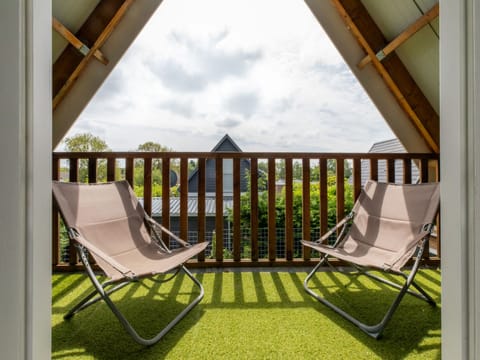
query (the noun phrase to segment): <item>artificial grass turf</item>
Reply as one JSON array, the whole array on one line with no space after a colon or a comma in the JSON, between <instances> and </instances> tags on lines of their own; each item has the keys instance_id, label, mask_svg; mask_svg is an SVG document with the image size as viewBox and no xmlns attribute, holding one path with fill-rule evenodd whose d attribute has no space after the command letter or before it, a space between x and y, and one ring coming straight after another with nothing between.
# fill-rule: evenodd
<instances>
[{"instance_id":1,"label":"artificial grass turf","mask_svg":"<svg viewBox=\"0 0 480 360\"><path fill-rule=\"evenodd\" d=\"M80 274L55 274L53 278L52 359L313 359L439 359L441 343L440 320L440 307L433 308L419 299L406 295L380 340L372 339L335 313L305 293L302 285L306 272L213 272L194 275L204 284L205 298L155 346L141 347L130 338L104 303L98 303L81 312L68 321L63 320L63 316L80 297L90 291L91 285L87 277ZM172 281L161 285L148 280L128 286L114 294L112 298L142 336L154 336L194 295L192 282L182 274ZM320 272L311 284L333 302L369 322L378 321L381 313L386 310L397 293L389 288L365 277L348 277L340 273ZM426 289L436 302L440 302L440 270L421 270L416 277L417 282Z\"/></svg>"}]
</instances>

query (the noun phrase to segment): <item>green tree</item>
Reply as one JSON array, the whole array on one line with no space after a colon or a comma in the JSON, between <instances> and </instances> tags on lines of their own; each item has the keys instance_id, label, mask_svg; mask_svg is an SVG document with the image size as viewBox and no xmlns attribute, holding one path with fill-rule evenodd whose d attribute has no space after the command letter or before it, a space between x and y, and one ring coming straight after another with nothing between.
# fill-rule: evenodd
<instances>
[{"instance_id":1,"label":"green tree","mask_svg":"<svg viewBox=\"0 0 480 360\"><path fill-rule=\"evenodd\" d=\"M152 159L152 196L156 197L160 197L162 194L162 180L161 159ZM134 179L134 190L137 196L143 197L144 188L144 160L135 160ZM150 152L173 152L172 149L152 141L149 141L139 145L135 151Z\"/></svg>"},{"instance_id":2,"label":"green tree","mask_svg":"<svg viewBox=\"0 0 480 360\"><path fill-rule=\"evenodd\" d=\"M66 152L107 152L111 150L103 139L90 133L81 133L64 139L64 144ZM88 159L80 159L78 173L78 182L88 182ZM100 159L97 163L97 181L102 182L106 181L106 160Z\"/></svg>"},{"instance_id":3,"label":"green tree","mask_svg":"<svg viewBox=\"0 0 480 360\"><path fill-rule=\"evenodd\" d=\"M139 145L138 144L137 151L152 152L171 152L174 150L172 149L155 142L151 141L148 141L144 143Z\"/></svg>"},{"instance_id":4,"label":"green tree","mask_svg":"<svg viewBox=\"0 0 480 360\"><path fill-rule=\"evenodd\" d=\"M71 152L100 152L111 151L106 142L101 138L90 133L82 133L69 137L65 138L64 141L66 151Z\"/></svg>"}]
</instances>

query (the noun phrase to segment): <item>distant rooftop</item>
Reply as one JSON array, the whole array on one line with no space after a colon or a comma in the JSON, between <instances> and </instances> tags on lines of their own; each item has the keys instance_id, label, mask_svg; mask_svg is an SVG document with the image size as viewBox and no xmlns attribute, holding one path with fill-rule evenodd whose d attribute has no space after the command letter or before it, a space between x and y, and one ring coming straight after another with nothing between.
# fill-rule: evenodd
<instances>
[{"instance_id":1,"label":"distant rooftop","mask_svg":"<svg viewBox=\"0 0 480 360\"><path fill-rule=\"evenodd\" d=\"M205 216L215 216L216 210L216 200L215 196L209 196L207 195L205 199ZM162 216L162 197L152 197L152 216L157 217ZM170 216L176 217L180 215L180 198L176 197L170 197ZM188 197L188 216L196 216L198 212L198 197ZM225 197L223 200L223 215L226 216L228 215L228 209L233 209L233 199L230 197ZM143 198L139 198L139 202L143 205Z\"/></svg>"},{"instance_id":2,"label":"distant rooftop","mask_svg":"<svg viewBox=\"0 0 480 360\"><path fill-rule=\"evenodd\" d=\"M406 149L397 138L378 142L373 144L368 153L407 153ZM387 182L388 180L387 165L385 160L379 160L378 165L378 182ZM364 185L370 177L370 160L362 160L361 165L361 184ZM395 160L395 183L403 183L403 162L400 160ZM419 178L419 169L413 161L412 163L412 183L416 183Z\"/></svg>"}]
</instances>

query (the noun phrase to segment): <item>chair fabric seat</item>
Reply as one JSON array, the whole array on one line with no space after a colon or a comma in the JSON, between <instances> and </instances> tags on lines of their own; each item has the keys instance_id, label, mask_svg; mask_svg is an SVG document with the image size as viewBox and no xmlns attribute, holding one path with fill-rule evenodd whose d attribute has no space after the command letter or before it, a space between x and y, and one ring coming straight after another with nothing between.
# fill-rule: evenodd
<instances>
[{"instance_id":1,"label":"chair fabric seat","mask_svg":"<svg viewBox=\"0 0 480 360\"><path fill-rule=\"evenodd\" d=\"M207 247L209 243L205 242L193 245L189 247L174 249L169 253L159 249L156 245L152 244L144 247L130 250L124 253L119 254L112 257L117 262L130 270L132 274L139 278L151 276L168 272L187 262L187 261L201 252ZM102 267L110 278L114 281L123 279L124 277L121 273L109 266L102 264ZM98 263L103 263L102 259L94 256ZM106 269L112 269L111 272Z\"/></svg>"},{"instance_id":2,"label":"chair fabric seat","mask_svg":"<svg viewBox=\"0 0 480 360\"><path fill-rule=\"evenodd\" d=\"M396 259L397 253L386 249L384 249L359 242L348 241L348 238L345 244L347 246L334 248L330 246L309 241L302 241L302 244L318 251L323 254L327 254L341 260L361 266L376 268L382 270L390 266L390 258L393 263ZM396 266L392 266L392 270L397 271L401 270Z\"/></svg>"}]
</instances>

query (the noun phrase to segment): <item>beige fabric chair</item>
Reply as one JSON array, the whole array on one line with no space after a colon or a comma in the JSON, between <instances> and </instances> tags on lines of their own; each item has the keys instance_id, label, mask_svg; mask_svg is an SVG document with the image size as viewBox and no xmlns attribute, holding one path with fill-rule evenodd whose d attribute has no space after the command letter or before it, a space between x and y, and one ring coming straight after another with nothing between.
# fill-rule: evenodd
<instances>
[{"instance_id":1,"label":"beige fabric chair","mask_svg":"<svg viewBox=\"0 0 480 360\"><path fill-rule=\"evenodd\" d=\"M65 319L71 318L74 314L103 299L111 309L129 334L140 344L149 345L156 343L202 299L204 292L202 285L186 268L183 264L204 250L209 243L202 243L191 245L176 236L147 215L126 180L101 184L86 184L53 182L53 194L68 230L69 238L75 241L80 258L95 288L96 289L65 315ZM168 273L173 275L162 281L171 280L182 269L200 290L200 294L173 320L153 338L145 339L140 336L110 299L109 295L132 282L147 278L152 278L156 275ZM101 285L90 266L89 255L93 257L98 265L110 279ZM178 243L179 249L170 250L161 239L161 232L167 233L171 239Z\"/></svg>"},{"instance_id":2,"label":"beige fabric chair","mask_svg":"<svg viewBox=\"0 0 480 360\"><path fill-rule=\"evenodd\" d=\"M354 206L351 214L344 219L317 241L302 241L303 245L319 251L321 255L319 264L313 269L304 282L304 286L307 292L318 300L331 308L374 338L378 338L406 293L416 296L435 306L435 302L414 280L419 265L433 227L433 223L439 207L439 183L431 183L408 185L388 184L368 181ZM329 264L328 257L333 257L348 262L363 274L399 289L400 292L380 323L373 325L368 325L361 322L316 293L308 286L308 282L322 265ZM401 276L404 280L404 285L400 286L368 272L368 269L382 270L392 274ZM405 274L402 269L415 254L415 261L409 274ZM340 233L334 245L329 245L325 243L336 230ZM409 290L411 284L417 291Z\"/></svg>"}]
</instances>

